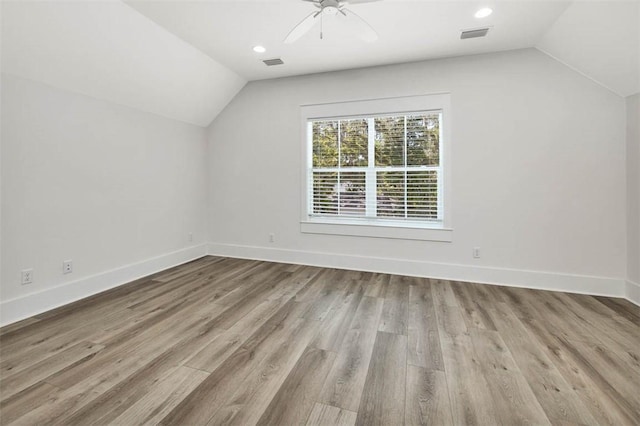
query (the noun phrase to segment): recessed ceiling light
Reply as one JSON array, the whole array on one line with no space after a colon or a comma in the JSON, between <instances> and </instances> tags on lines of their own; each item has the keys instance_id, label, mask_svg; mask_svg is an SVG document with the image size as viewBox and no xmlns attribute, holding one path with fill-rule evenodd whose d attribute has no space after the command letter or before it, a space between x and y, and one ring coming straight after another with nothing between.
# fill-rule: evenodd
<instances>
[{"instance_id":1,"label":"recessed ceiling light","mask_svg":"<svg viewBox=\"0 0 640 426\"><path fill-rule=\"evenodd\" d=\"M262 53L266 52L266 51L265 47L261 46L262 45L258 45L253 47L253 51L257 53Z\"/></svg>"},{"instance_id":2,"label":"recessed ceiling light","mask_svg":"<svg viewBox=\"0 0 640 426\"><path fill-rule=\"evenodd\" d=\"M491 8L482 8L477 11L474 16L477 18L483 18L488 16L492 14L492 12L493 12Z\"/></svg>"}]
</instances>

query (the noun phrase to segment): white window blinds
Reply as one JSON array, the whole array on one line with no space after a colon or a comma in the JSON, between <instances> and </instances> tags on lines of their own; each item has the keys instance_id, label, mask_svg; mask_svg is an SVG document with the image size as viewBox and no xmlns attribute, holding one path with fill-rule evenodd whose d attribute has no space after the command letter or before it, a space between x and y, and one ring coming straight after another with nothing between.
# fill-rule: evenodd
<instances>
[{"instance_id":1,"label":"white window blinds","mask_svg":"<svg viewBox=\"0 0 640 426\"><path fill-rule=\"evenodd\" d=\"M310 156L308 174L308 217L318 217L360 219L364 220L441 222L443 217L442 205L441 134L442 111L428 111L405 114L381 115L355 118L351 117L308 121L309 149Z\"/></svg>"}]
</instances>

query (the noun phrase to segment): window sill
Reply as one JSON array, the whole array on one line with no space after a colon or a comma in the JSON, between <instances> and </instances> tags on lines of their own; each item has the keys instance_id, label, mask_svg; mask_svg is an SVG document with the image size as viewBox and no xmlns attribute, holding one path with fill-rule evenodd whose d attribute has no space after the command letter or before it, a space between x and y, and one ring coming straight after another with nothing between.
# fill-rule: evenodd
<instances>
[{"instance_id":1,"label":"window sill","mask_svg":"<svg viewBox=\"0 0 640 426\"><path fill-rule=\"evenodd\" d=\"M410 224L402 223L378 223L374 224L366 223L348 223L325 220L308 220L306 221L301 221L301 233L353 236L379 238L413 240L448 242L452 242L453 230L451 229L439 227L430 223L423 226L414 223Z\"/></svg>"}]
</instances>

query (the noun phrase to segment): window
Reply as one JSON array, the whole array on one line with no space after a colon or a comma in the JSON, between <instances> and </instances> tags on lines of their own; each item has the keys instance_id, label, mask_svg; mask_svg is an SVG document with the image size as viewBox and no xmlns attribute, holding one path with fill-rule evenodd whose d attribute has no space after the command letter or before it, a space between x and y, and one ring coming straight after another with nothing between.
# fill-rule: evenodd
<instances>
[{"instance_id":1,"label":"window","mask_svg":"<svg viewBox=\"0 0 640 426\"><path fill-rule=\"evenodd\" d=\"M303 124L306 134L303 232L335 233L339 234L450 241L450 230L448 226L445 190L446 171L444 165L446 143L445 117L448 107L448 95L426 96L319 105L303 107ZM411 229L449 231L447 235L427 235L423 232L406 232Z\"/></svg>"},{"instance_id":2,"label":"window","mask_svg":"<svg viewBox=\"0 0 640 426\"><path fill-rule=\"evenodd\" d=\"M359 217L383 220L424 221L442 222L441 194L439 182L441 174L440 158L440 133L441 111L424 112L398 115L309 121L308 125L311 136L312 166L309 171L307 182L311 184L309 216L322 217Z\"/></svg>"}]
</instances>

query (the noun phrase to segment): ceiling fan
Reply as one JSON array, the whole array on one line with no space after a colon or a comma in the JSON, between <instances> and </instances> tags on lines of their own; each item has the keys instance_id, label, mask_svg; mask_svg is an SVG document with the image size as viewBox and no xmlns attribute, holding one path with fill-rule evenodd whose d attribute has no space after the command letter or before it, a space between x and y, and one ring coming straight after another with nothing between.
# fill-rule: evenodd
<instances>
[{"instance_id":1,"label":"ceiling fan","mask_svg":"<svg viewBox=\"0 0 640 426\"><path fill-rule=\"evenodd\" d=\"M378 37L376 31L363 19L358 15L346 8L347 5L372 2L380 0L302 0L313 4L318 9L310 14L294 27L285 38L284 42L290 44L296 41L310 30L319 20L322 23L323 16L335 16L340 18L351 27L356 36L367 42L375 41ZM321 28L320 38L324 37Z\"/></svg>"}]
</instances>

